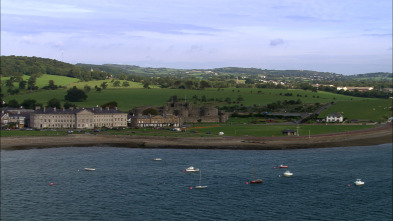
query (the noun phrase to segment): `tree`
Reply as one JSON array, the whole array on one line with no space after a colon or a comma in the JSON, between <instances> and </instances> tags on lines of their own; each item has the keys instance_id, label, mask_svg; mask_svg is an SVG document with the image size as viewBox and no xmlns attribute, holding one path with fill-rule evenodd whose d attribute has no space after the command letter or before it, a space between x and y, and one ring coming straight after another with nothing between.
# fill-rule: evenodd
<instances>
[{"instance_id":1,"label":"tree","mask_svg":"<svg viewBox=\"0 0 393 221\"><path fill-rule=\"evenodd\" d=\"M100 85L102 89L106 89L108 85L108 83L106 82L104 82Z\"/></svg>"},{"instance_id":2,"label":"tree","mask_svg":"<svg viewBox=\"0 0 393 221\"><path fill-rule=\"evenodd\" d=\"M52 98L52 99L48 101L48 107L54 107L58 109L62 108L61 107L61 104L59 100L55 98Z\"/></svg>"},{"instance_id":3,"label":"tree","mask_svg":"<svg viewBox=\"0 0 393 221\"><path fill-rule=\"evenodd\" d=\"M150 83L146 82L143 87L146 89L150 89L149 84Z\"/></svg>"},{"instance_id":4,"label":"tree","mask_svg":"<svg viewBox=\"0 0 393 221\"><path fill-rule=\"evenodd\" d=\"M24 108L29 109L35 109L36 106L38 106L42 107L42 105L37 103L36 100L32 99L28 99L24 100L21 104Z\"/></svg>"},{"instance_id":5,"label":"tree","mask_svg":"<svg viewBox=\"0 0 393 221\"><path fill-rule=\"evenodd\" d=\"M178 98L177 95L174 95L170 97L169 102L178 102Z\"/></svg>"},{"instance_id":6,"label":"tree","mask_svg":"<svg viewBox=\"0 0 393 221\"><path fill-rule=\"evenodd\" d=\"M85 101L87 98L87 96L83 90L79 89L75 86L74 87L68 90L66 95L65 96L65 100L73 102Z\"/></svg>"},{"instance_id":7,"label":"tree","mask_svg":"<svg viewBox=\"0 0 393 221\"><path fill-rule=\"evenodd\" d=\"M210 87L210 86L209 82L208 82L204 80L203 79L200 83L200 88L203 89L209 87Z\"/></svg>"},{"instance_id":8,"label":"tree","mask_svg":"<svg viewBox=\"0 0 393 221\"><path fill-rule=\"evenodd\" d=\"M69 109L71 107L76 108L76 105L71 103L72 102L66 101L63 106L65 109Z\"/></svg>"},{"instance_id":9,"label":"tree","mask_svg":"<svg viewBox=\"0 0 393 221\"><path fill-rule=\"evenodd\" d=\"M28 81L28 89L32 90L36 88L35 83L36 85L36 77L35 76L31 76Z\"/></svg>"},{"instance_id":10,"label":"tree","mask_svg":"<svg viewBox=\"0 0 393 221\"><path fill-rule=\"evenodd\" d=\"M125 87L129 87L130 85L128 81L123 81L122 86Z\"/></svg>"},{"instance_id":11,"label":"tree","mask_svg":"<svg viewBox=\"0 0 393 221\"><path fill-rule=\"evenodd\" d=\"M114 82L113 85L115 87L119 87L120 85L120 80L119 82L118 80Z\"/></svg>"},{"instance_id":12,"label":"tree","mask_svg":"<svg viewBox=\"0 0 393 221\"><path fill-rule=\"evenodd\" d=\"M50 89L54 90L58 88L58 87L59 86L55 85L54 80L49 80L49 89Z\"/></svg>"},{"instance_id":13,"label":"tree","mask_svg":"<svg viewBox=\"0 0 393 221\"><path fill-rule=\"evenodd\" d=\"M13 82L14 82L13 79L9 79L7 80L6 81L6 86L10 88L13 88L14 87Z\"/></svg>"},{"instance_id":14,"label":"tree","mask_svg":"<svg viewBox=\"0 0 393 221\"><path fill-rule=\"evenodd\" d=\"M87 93L89 93L91 91L91 87L89 85L85 85L84 87L84 91Z\"/></svg>"},{"instance_id":15,"label":"tree","mask_svg":"<svg viewBox=\"0 0 393 221\"><path fill-rule=\"evenodd\" d=\"M193 81L189 80L187 80L184 84L186 89L192 89L194 84Z\"/></svg>"},{"instance_id":16,"label":"tree","mask_svg":"<svg viewBox=\"0 0 393 221\"><path fill-rule=\"evenodd\" d=\"M147 108L149 109L145 109L142 113L144 115L158 115L158 113L156 109L152 108Z\"/></svg>"},{"instance_id":17,"label":"tree","mask_svg":"<svg viewBox=\"0 0 393 221\"><path fill-rule=\"evenodd\" d=\"M100 106L103 108L108 108L106 107L113 108L114 108L118 106L117 102L116 101L112 101L107 103Z\"/></svg>"},{"instance_id":18,"label":"tree","mask_svg":"<svg viewBox=\"0 0 393 221\"><path fill-rule=\"evenodd\" d=\"M19 89L25 89L27 84L27 81L23 80L22 79L19 83Z\"/></svg>"},{"instance_id":19,"label":"tree","mask_svg":"<svg viewBox=\"0 0 393 221\"><path fill-rule=\"evenodd\" d=\"M8 102L8 107L15 108L19 108L20 106L19 102L17 100L13 99Z\"/></svg>"}]
</instances>

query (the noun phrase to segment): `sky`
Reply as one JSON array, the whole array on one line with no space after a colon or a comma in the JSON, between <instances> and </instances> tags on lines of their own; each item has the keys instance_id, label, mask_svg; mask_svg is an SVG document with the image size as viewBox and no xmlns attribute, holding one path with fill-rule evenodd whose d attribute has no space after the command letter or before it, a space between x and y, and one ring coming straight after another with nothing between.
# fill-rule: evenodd
<instances>
[{"instance_id":1,"label":"sky","mask_svg":"<svg viewBox=\"0 0 393 221\"><path fill-rule=\"evenodd\" d=\"M54 59L68 63L107 64L118 64L137 65L143 67L159 67L187 69L204 69L226 67L238 67L283 70L310 70L337 73L347 75L377 72L392 72L392 0L241 0L104 0L1 0L1 55L32 56Z\"/></svg>"}]
</instances>

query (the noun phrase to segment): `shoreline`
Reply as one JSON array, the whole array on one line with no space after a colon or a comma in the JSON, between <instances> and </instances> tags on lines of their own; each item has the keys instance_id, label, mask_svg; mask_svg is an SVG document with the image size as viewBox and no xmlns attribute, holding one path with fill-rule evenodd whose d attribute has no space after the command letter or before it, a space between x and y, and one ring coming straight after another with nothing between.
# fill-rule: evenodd
<instances>
[{"instance_id":1,"label":"shoreline","mask_svg":"<svg viewBox=\"0 0 393 221\"><path fill-rule=\"evenodd\" d=\"M370 130L355 131L331 134L316 135L312 136L276 137L185 137L172 137L125 135L87 135L83 134L59 136L39 136L35 137L31 136L17 137L1 137L1 150L14 150L35 149L57 147L76 147L101 146L139 148L197 149L227 149L250 150L272 150L295 149L316 148L375 145L387 143L392 143L392 125L388 125Z\"/></svg>"}]
</instances>

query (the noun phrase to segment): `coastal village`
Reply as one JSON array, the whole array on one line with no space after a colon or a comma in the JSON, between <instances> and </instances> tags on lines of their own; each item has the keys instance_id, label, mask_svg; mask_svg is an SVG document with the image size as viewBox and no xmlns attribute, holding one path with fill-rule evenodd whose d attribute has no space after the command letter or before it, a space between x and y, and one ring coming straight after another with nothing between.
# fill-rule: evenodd
<instances>
[{"instance_id":1,"label":"coastal village","mask_svg":"<svg viewBox=\"0 0 393 221\"><path fill-rule=\"evenodd\" d=\"M176 128L182 128L185 122L190 123L225 123L232 113L218 110L218 108L209 106L197 107L185 102L169 102L164 106L159 107L151 106L136 107L128 112L119 111L117 107L113 108L96 106L91 108L71 108L67 109L63 108L60 109L48 107L38 107L34 110L21 108L2 108L1 119L1 127L6 129L8 125L12 125L12 129L80 129L119 128L144 128L148 127L155 128L167 127ZM326 116L321 122L332 123L344 123L344 116L337 111ZM283 131L289 135L294 135L297 133L291 130ZM155 114L145 114L153 110ZM269 122L275 122L271 118ZM389 117L388 122L393 120ZM351 122L357 123L356 119Z\"/></svg>"}]
</instances>

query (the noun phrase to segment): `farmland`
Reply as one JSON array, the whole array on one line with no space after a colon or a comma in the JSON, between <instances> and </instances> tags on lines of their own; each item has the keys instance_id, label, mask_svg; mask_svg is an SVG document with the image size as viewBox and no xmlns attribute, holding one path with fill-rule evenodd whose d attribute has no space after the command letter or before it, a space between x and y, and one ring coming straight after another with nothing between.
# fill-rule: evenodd
<instances>
[{"instance_id":1,"label":"farmland","mask_svg":"<svg viewBox=\"0 0 393 221\"><path fill-rule=\"evenodd\" d=\"M220 88L194 86L190 89L175 87L161 88L157 80L162 77L181 73L186 74L184 79L180 76L181 81L180 86L184 86L185 79L189 79L195 83L202 79L206 80L214 72L226 73L220 81L235 79L237 71L241 74L248 69L218 69L213 71L193 71L165 69L145 69L150 73L159 77L145 78L140 78L138 82L131 80L135 77L127 76L128 87L122 86L125 81L116 76L112 79L105 79L110 73L103 74L105 80L98 80L94 79L84 80L72 77L44 74L37 77L35 86L37 86L38 90L19 89L19 93L11 94L6 92L12 88L7 87L5 83L11 77L1 77L3 100L7 103L11 100L15 100L20 103L27 99L36 100L38 104L45 106L51 99L56 98L62 105L66 102L64 98L68 88L75 86L83 90L87 85L91 90L86 91L88 98L82 102L73 102L80 107L90 107L116 101L119 109L126 112L135 107L149 105L162 106L174 96L181 102L187 101L193 105L211 105L222 109L235 107L249 112L253 107L255 112L262 110L261 108L273 103L285 103L289 101L296 101L298 110L307 111L309 107L314 106L314 110L319 105L335 103L321 113L319 117L324 117L330 113L335 112L342 113L346 119L350 120L354 119L367 122L371 121L378 122L386 121L392 114L391 108L392 104L392 99L368 98L351 96L319 90L292 89L288 85L284 88L259 88L247 84L242 78L239 85L232 84L230 87ZM259 123L263 120L254 117L240 120L232 119L228 122ZM55 90L44 90L43 87L48 86L50 79L56 85L62 87ZM280 112L295 111L284 104L274 110ZM307 74L294 71L287 71L290 77L292 72L300 76L295 79L302 80ZM253 69L247 71L254 71L248 77L256 76L261 70ZM107 89L98 90L95 88L100 88L103 82L107 83ZM91 77L101 75L102 71L91 72ZM30 76L22 75L23 80L28 81ZM147 89L143 82L151 81ZM13 82L14 88L19 88L18 82ZM133 73L138 74L141 69L136 68ZM179 78L172 76L172 81ZM118 67L110 66L110 70ZM333 76L327 75L326 80ZM70 71L62 73L68 75ZM114 85L118 81L120 86ZM384 82L379 85L386 86ZM122 68L130 68L128 65ZM368 78L374 75L368 74ZM305 82L311 80L305 78ZM215 82L211 79L210 83ZM378 76L386 76L379 74Z\"/></svg>"}]
</instances>

